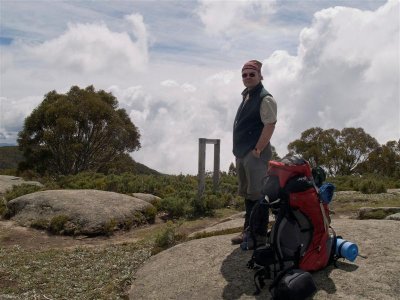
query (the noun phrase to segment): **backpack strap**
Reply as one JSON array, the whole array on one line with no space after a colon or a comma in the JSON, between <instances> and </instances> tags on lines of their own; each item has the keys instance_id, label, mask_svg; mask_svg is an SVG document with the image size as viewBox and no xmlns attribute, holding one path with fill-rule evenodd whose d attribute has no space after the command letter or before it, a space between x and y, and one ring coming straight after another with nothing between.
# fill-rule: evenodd
<instances>
[{"instance_id":1,"label":"backpack strap","mask_svg":"<svg viewBox=\"0 0 400 300\"><path fill-rule=\"evenodd\" d=\"M265 286L264 278L266 277L265 273L265 269L263 267L262 269L257 271L254 275L254 284L256 287L256 291L252 294L255 296L260 294L261 293L261 289Z\"/></svg>"},{"instance_id":2,"label":"backpack strap","mask_svg":"<svg viewBox=\"0 0 400 300\"><path fill-rule=\"evenodd\" d=\"M278 232L280 224L286 212L287 208L285 202L285 200L281 199L281 201L278 215L277 215L274 226L273 227L274 232L273 235L272 246L273 248L279 264L279 268L281 271L284 267L284 263L283 258L280 253L278 243L279 243L278 238ZM276 267L274 267L274 276L276 276Z\"/></svg>"},{"instance_id":3,"label":"backpack strap","mask_svg":"<svg viewBox=\"0 0 400 300\"><path fill-rule=\"evenodd\" d=\"M328 264L333 263L334 267L337 268L338 268L337 263L337 261L339 258L336 254L337 238L342 238L339 236L337 236L335 230L330 226L328 227L331 229L333 237L333 241L331 247L330 257L328 263Z\"/></svg>"},{"instance_id":4,"label":"backpack strap","mask_svg":"<svg viewBox=\"0 0 400 300\"><path fill-rule=\"evenodd\" d=\"M325 231L326 232L328 232L329 228L329 224L328 220L326 216L325 210L321 201L320 202L319 204L320 208L323 218L324 225Z\"/></svg>"},{"instance_id":5,"label":"backpack strap","mask_svg":"<svg viewBox=\"0 0 400 300\"><path fill-rule=\"evenodd\" d=\"M311 181L313 185L315 190L316 190L320 204L320 208L323 218L325 232L328 232L329 228L329 223L321 200L319 196L319 189L316 184L313 178L311 178Z\"/></svg>"},{"instance_id":6,"label":"backpack strap","mask_svg":"<svg viewBox=\"0 0 400 300\"><path fill-rule=\"evenodd\" d=\"M256 272L254 275L254 283L256 287L256 291L252 294L255 295L255 296L260 294L261 290L265 285L265 283L264 279L270 279L270 272L268 269L268 273L265 268L265 267Z\"/></svg>"},{"instance_id":7,"label":"backpack strap","mask_svg":"<svg viewBox=\"0 0 400 300\"><path fill-rule=\"evenodd\" d=\"M250 269L254 269L255 267L255 263L254 252L253 250L253 254L250 260L247 262L246 267Z\"/></svg>"},{"instance_id":8,"label":"backpack strap","mask_svg":"<svg viewBox=\"0 0 400 300\"><path fill-rule=\"evenodd\" d=\"M311 183L312 181L313 186L315 189L318 195L319 195L319 189L316 184L313 178L310 178Z\"/></svg>"}]
</instances>

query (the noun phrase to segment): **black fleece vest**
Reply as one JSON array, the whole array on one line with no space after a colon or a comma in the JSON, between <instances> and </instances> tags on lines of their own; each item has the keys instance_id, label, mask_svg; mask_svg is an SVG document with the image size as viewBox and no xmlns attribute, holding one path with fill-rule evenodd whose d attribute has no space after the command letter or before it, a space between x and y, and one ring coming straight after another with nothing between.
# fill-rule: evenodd
<instances>
[{"instance_id":1,"label":"black fleece vest","mask_svg":"<svg viewBox=\"0 0 400 300\"><path fill-rule=\"evenodd\" d=\"M247 95L247 89L242 93L243 97L243 101L239 107L236 115L233 127L233 153L237 158L242 158L250 151L254 149L263 129L264 125L260 116L260 108L262 100L266 95L272 95L263 87L262 82L253 89L249 91L249 98L246 102L245 99Z\"/></svg>"}]
</instances>

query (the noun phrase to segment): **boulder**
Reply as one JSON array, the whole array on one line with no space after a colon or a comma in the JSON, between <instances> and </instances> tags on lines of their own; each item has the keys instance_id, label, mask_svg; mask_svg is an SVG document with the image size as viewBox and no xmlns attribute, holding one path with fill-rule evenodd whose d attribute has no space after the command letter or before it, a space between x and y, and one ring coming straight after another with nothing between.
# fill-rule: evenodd
<instances>
[{"instance_id":1,"label":"boulder","mask_svg":"<svg viewBox=\"0 0 400 300\"><path fill-rule=\"evenodd\" d=\"M393 220L400 221L400 212L398 213L397 213L390 215L385 218L387 220Z\"/></svg>"},{"instance_id":2,"label":"boulder","mask_svg":"<svg viewBox=\"0 0 400 300\"><path fill-rule=\"evenodd\" d=\"M23 179L19 177L12 176L0 175L0 194L4 194L7 190L11 189L14 185L28 184L32 185L43 186L42 184L36 181L26 181Z\"/></svg>"},{"instance_id":3,"label":"boulder","mask_svg":"<svg viewBox=\"0 0 400 300\"><path fill-rule=\"evenodd\" d=\"M132 193L132 196L139 199L143 200L152 204L153 205L157 206L161 200L161 198L157 196L151 194L141 193Z\"/></svg>"},{"instance_id":4,"label":"boulder","mask_svg":"<svg viewBox=\"0 0 400 300\"><path fill-rule=\"evenodd\" d=\"M400 207L373 207L375 208L369 207L361 207L358 213L358 219L385 219L387 216L400 212Z\"/></svg>"},{"instance_id":5,"label":"boulder","mask_svg":"<svg viewBox=\"0 0 400 300\"><path fill-rule=\"evenodd\" d=\"M157 210L150 203L127 195L111 192L92 190L48 190L29 194L14 199L8 202L7 207L8 211L6 217L11 219L23 226L27 226L50 230L51 232L65 234L72 234L76 235L80 234L92 236L95 235L107 235L118 229L128 229L153 221Z\"/></svg>"}]
</instances>

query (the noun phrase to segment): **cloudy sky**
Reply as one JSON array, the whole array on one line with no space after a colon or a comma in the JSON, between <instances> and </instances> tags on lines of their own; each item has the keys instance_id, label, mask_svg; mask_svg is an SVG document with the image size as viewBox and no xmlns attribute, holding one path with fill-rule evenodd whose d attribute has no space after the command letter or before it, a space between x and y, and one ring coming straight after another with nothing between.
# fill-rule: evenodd
<instances>
[{"instance_id":1,"label":"cloudy sky","mask_svg":"<svg viewBox=\"0 0 400 300\"><path fill-rule=\"evenodd\" d=\"M234 158L231 152L233 119L241 99L242 86L240 72L243 63L253 58L263 62L264 85L278 102L278 122L272 141L280 156L287 154L287 145L294 140L306 129L317 126L325 128L361 127L381 144L400 138L400 124L399 1L361 0L331 1L304 0L182 1L0 1L0 143L15 143L17 134L22 127L24 118L42 101L45 94L53 89L63 94L73 85L84 87L89 85L112 92L140 130L142 148L131 155L135 160L159 171L172 174L193 174L197 173L198 138L221 139L221 169L226 170ZM207 148L207 169L212 170L213 148L211 144Z\"/></svg>"}]
</instances>

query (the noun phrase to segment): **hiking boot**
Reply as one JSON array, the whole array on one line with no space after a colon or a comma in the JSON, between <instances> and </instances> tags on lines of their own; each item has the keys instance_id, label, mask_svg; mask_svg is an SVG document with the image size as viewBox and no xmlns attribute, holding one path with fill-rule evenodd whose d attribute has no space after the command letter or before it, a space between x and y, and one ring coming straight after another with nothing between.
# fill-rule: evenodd
<instances>
[{"instance_id":1,"label":"hiking boot","mask_svg":"<svg viewBox=\"0 0 400 300\"><path fill-rule=\"evenodd\" d=\"M240 244L242 243L244 239L244 235L243 232L237 236L232 238L231 241L233 245Z\"/></svg>"}]
</instances>

